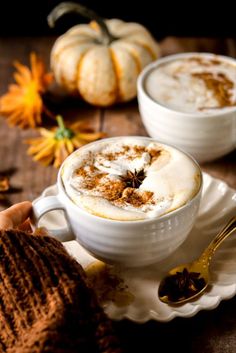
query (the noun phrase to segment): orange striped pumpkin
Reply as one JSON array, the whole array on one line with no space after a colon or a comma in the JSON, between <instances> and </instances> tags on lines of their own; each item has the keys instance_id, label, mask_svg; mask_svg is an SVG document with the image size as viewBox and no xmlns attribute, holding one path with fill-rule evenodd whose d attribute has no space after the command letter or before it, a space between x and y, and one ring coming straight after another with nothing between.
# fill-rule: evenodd
<instances>
[{"instance_id":1,"label":"orange striped pumpkin","mask_svg":"<svg viewBox=\"0 0 236 353\"><path fill-rule=\"evenodd\" d=\"M51 56L51 66L57 83L62 86L70 93L79 93L84 100L91 104L99 106L108 106L118 102L128 101L136 96L136 84L137 78L141 70L149 63L159 56L159 46L145 27L137 23L129 23L116 19L111 19L103 22L104 26L103 28L96 22L93 21L88 24L77 25L73 27L57 39L52 49Z\"/></svg>"}]
</instances>

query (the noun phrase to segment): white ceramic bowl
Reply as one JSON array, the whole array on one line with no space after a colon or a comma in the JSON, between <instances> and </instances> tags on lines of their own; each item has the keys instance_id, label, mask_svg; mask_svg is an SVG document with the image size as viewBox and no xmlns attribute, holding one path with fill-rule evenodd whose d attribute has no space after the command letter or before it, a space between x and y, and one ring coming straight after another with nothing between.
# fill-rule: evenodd
<instances>
[{"instance_id":1,"label":"white ceramic bowl","mask_svg":"<svg viewBox=\"0 0 236 353\"><path fill-rule=\"evenodd\" d=\"M69 224L76 238L81 245L96 257L106 262L119 264L130 267L134 267L148 265L159 261L167 257L183 243L192 228L196 218L200 202L202 185L202 178L199 189L194 198L178 209L158 218L145 220L131 221L117 221L99 217L87 212L72 202L65 192L61 177L62 166L58 174L57 187L58 185L58 195L44 197L36 200L33 205L34 216L36 224L45 213L57 209L63 209ZM120 137L105 139L111 142L119 141ZM155 140L147 137L139 137L139 139L153 141ZM54 235L60 239L61 236L58 230ZM85 148L89 148L89 144L80 149L81 151ZM94 144L100 143L100 141L91 143ZM106 141L103 138L102 142ZM201 175L199 165L198 167Z\"/></svg>"},{"instance_id":2,"label":"white ceramic bowl","mask_svg":"<svg viewBox=\"0 0 236 353\"><path fill-rule=\"evenodd\" d=\"M172 55L160 59L149 65L143 70L138 79L137 87L139 108L143 123L147 131L150 136L157 139L161 142L174 145L182 149L192 155L199 162L204 162L216 159L232 151L236 146L236 107L229 108L225 110L219 109L214 113L208 114L188 113L176 111L162 105L151 98L147 93L145 89L145 81L148 75L156 68L161 65L172 61L178 59L199 55L210 58L217 58L228 61L230 63L236 65L236 60L228 57L205 53L186 53L182 54Z\"/></svg>"}]
</instances>

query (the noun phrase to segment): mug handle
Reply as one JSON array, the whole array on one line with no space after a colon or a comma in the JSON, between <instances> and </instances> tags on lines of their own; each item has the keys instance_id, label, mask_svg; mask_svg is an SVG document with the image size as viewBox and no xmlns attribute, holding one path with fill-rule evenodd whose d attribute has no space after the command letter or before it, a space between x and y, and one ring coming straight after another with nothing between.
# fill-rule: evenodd
<instances>
[{"instance_id":1,"label":"mug handle","mask_svg":"<svg viewBox=\"0 0 236 353\"><path fill-rule=\"evenodd\" d=\"M64 212L65 218L67 222L67 227L66 227L59 229L55 229L49 230L49 233L51 233L53 237L57 238L60 241L67 241L75 239L75 237L72 231L65 208L60 201L58 197L59 196L47 196L38 199L33 202L32 206L32 227L35 228L38 226L39 220L40 220L42 216L51 211L56 210L61 210Z\"/></svg>"}]
</instances>

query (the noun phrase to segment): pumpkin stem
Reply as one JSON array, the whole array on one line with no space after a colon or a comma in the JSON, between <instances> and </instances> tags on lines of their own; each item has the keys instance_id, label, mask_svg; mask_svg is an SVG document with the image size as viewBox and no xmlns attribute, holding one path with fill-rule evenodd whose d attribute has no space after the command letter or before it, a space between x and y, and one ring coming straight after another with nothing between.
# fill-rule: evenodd
<instances>
[{"instance_id":1,"label":"pumpkin stem","mask_svg":"<svg viewBox=\"0 0 236 353\"><path fill-rule=\"evenodd\" d=\"M53 9L50 13L47 18L48 23L50 27L54 27L56 22L60 17L69 12L75 12L87 18L96 22L99 26L101 30L103 37L103 42L107 45L111 43L115 38L109 31L107 26L103 18L97 14L92 10L80 4L71 2L62 2Z\"/></svg>"}]
</instances>

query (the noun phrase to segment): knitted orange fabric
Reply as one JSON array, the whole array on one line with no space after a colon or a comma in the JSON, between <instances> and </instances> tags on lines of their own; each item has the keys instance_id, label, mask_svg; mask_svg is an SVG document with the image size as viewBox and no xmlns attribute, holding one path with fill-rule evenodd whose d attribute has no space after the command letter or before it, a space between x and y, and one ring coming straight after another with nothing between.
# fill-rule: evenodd
<instances>
[{"instance_id":1,"label":"knitted orange fabric","mask_svg":"<svg viewBox=\"0 0 236 353\"><path fill-rule=\"evenodd\" d=\"M0 232L0 352L15 353L37 353L41 352L54 353L120 353L121 349L112 329L112 324L98 304L92 290L87 286L84 272L81 266L69 256L61 244L56 240L47 236L35 236L19 231L9 230Z\"/></svg>"}]
</instances>

